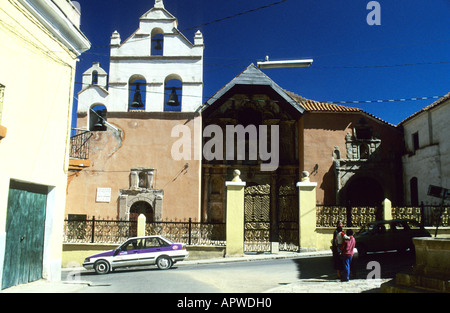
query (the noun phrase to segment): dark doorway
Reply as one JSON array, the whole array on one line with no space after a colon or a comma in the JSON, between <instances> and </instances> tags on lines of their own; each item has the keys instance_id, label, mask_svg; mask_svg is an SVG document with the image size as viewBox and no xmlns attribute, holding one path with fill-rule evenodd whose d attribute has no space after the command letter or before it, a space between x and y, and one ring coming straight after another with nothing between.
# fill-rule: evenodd
<instances>
[{"instance_id":1,"label":"dark doorway","mask_svg":"<svg viewBox=\"0 0 450 313\"><path fill-rule=\"evenodd\" d=\"M355 179L354 179L347 183L346 194L346 202L351 204L351 206L380 206L384 200L384 191L382 187L375 179L368 177L360 177Z\"/></svg>"},{"instance_id":2,"label":"dark doorway","mask_svg":"<svg viewBox=\"0 0 450 313\"><path fill-rule=\"evenodd\" d=\"M140 214L144 214L146 217L146 222L153 222L154 220L154 214L152 206L148 203L144 201L138 201L131 206L130 211L130 221L137 221L138 218Z\"/></svg>"},{"instance_id":3,"label":"dark doorway","mask_svg":"<svg viewBox=\"0 0 450 313\"><path fill-rule=\"evenodd\" d=\"M410 189L411 205L413 206L417 206L419 205L418 192L418 179L415 177L413 177L410 181Z\"/></svg>"}]
</instances>

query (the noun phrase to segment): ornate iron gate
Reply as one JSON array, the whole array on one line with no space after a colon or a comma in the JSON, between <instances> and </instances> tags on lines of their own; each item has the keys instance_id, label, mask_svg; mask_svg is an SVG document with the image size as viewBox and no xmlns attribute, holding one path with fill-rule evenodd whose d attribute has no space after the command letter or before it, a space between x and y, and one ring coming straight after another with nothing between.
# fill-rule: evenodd
<instances>
[{"instance_id":1,"label":"ornate iron gate","mask_svg":"<svg viewBox=\"0 0 450 313\"><path fill-rule=\"evenodd\" d=\"M279 211L279 216L280 220L279 225L279 249L283 251L299 251L299 216L297 187L286 185L284 186L280 186L278 195Z\"/></svg>"},{"instance_id":2,"label":"ornate iron gate","mask_svg":"<svg viewBox=\"0 0 450 313\"><path fill-rule=\"evenodd\" d=\"M245 252L263 252L270 251L270 223L270 185L262 185L250 186L245 188L244 216L245 220L244 225L244 248Z\"/></svg>"}]
</instances>

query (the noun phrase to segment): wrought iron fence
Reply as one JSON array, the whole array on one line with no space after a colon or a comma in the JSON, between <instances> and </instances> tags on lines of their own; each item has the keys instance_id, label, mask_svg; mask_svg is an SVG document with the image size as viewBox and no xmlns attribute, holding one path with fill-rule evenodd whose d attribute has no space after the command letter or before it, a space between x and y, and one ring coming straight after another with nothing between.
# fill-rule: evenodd
<instances>
[{"instance_id":1,"label":"wrought iron fence","mask_svg":"<svg viewBox=\"0 0 450 313\"><path fill-rule=\"evenodd\" d=\"M226 240L225 229L226 231L225 223L209 223L195 222L190 219L186 221L167 221L146 223L146 234L151 235L161 235L173 241L178 242L185 243L189 245L205 245L226 246Z\"/></svg>"},{"instance_id":2,"label":"wrought iron fence","mask_svg":"<svg viewBox=\"0 0 450 313\"><path fill-rule=\"evenodd\" d=\"M450 207L446 206L442 207L433 205L422 205L420 206L410 206L396 207L392 208L392 214L393 218L415 219L419 222L424 224L424 226L434 227L438 226L443 227L450 227Z\"/></svg>"},{"instance_id":3,"label":"wrought iron fence","mask_svg":"<svg viewBox=\"0 0 450 313\"><path fill-rule=\"evenodd\" d=\"M336 227L338 220L342 221L345 227L359 227L377 219L377 213L378 207L357 207L335 206L317 205L316 227ZM446 206L420 205L422 206L410 206L392 207L392 217L395 219L413 219L427 226L432 227L440 226L441 227L450 227L450 207Z\"/></svg>"},{"instance_id":4,"label":"wrought iron fence","mask_svg":"<svg viewBox=\"0 0 450 313\"><path fill-rule=\"evenodd\" d=\"M63 239L65 243L119 243L124 242L127 238L137 236L137 221L106 220L96 220L94 216L91 220L65 220Z\"/></svg>"},{"instance_id":5,"label":"wrought iron fence","mask_svg":"<svg viewBox=\"0 0 450 313\"><path fill-rule=\"evenodd\" d=\"M65 220L64 227L64 242L69 243L121 243L130 237L137 236L137 221L105 220L96 220L94 217L90 220ZM209 245L226 246L225 229L225 223L207 223L195 222L190 219L185 221L170 221L152 222L146 223L145 229L147 235L161 235L173 241L184 243L191 245Z\"/></svg>"},{"instance_id":6,"label":"wrought iron fence","mask_svg":"<svg viewBox=\"0 0 450 313\"><path fill-rule=\"evenodd\" d=\"M343 225L346 227L359 227L368 223L376 220L377 211L378 207L357 207L335 206L317 205L316 222L316 227L336 227L338 221L342 221Z\"/></svg>"}]
</instances>

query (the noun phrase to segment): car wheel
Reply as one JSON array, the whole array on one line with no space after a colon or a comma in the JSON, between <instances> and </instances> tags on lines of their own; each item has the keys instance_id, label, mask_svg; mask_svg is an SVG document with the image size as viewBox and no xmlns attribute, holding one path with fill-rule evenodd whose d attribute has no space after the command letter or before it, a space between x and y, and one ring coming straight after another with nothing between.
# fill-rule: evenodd
<instances>
[{"instance_id":1,"label":"car wheel","mask_svg":"<svg viewBox=\"0 0 450 313\"><path fill-rule=\"evenodd\" d=\"M172 267L173 263L173 262L170 257L166 256L161 256L157 259L156 263L157 267L162 270L170 269Z\"/></svg>"},{"instance_id":2,"label":"car wheel","mask_svg":"<svg viewBox=\"0 0 450 313\"><path fill-rule=\"evenodd\" d=\"M94 266L95 272L98 274L107 274L110 270L110 266L108 262L104 260L100 260L96 262Z\"/></svg>"}]
</instances>

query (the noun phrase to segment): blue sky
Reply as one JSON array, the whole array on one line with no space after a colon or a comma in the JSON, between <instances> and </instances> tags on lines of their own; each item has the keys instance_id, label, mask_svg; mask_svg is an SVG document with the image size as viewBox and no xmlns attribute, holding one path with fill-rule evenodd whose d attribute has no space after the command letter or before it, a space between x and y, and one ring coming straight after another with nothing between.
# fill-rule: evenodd
<instances>
[{"instance_id":1,"label":"blue sky","mask_svg":"<svg viewBox=\"0 0 450 313\"><path fill-rule=\"evenodd\" d=\"M309 99L328 102L406 99L446 95L450 90L450 26L449 22L450 0L380 0L381 14L381 25L368 26L366 18L371 11L366 8L369 0L192 0L164 0L165 8L178 19L178 27L192 43L196 30L201 30L205 38L204 67L204 102L249 65L263 60L267 54L272 61L311 58L315 60L311 68L281 69L268 69L263 71L283 88ZM81 74L98 60L109 73L109 43L112 32L118 30L123 40L129 37L139 26L139 17L154 6L154 0L78 0L81 6L81 29L92 44L92 48L79 57L76 82L81 82ZM392 124L397 124L410 115L435 101L436 99L410 101L395 101L376 103L348 103L343 105L358 107ZM279 3L269 7L206 25L210 22L274 3ZM76 84L76 94L81 88L81 84Z\"/></svg>"}]
</instances>

